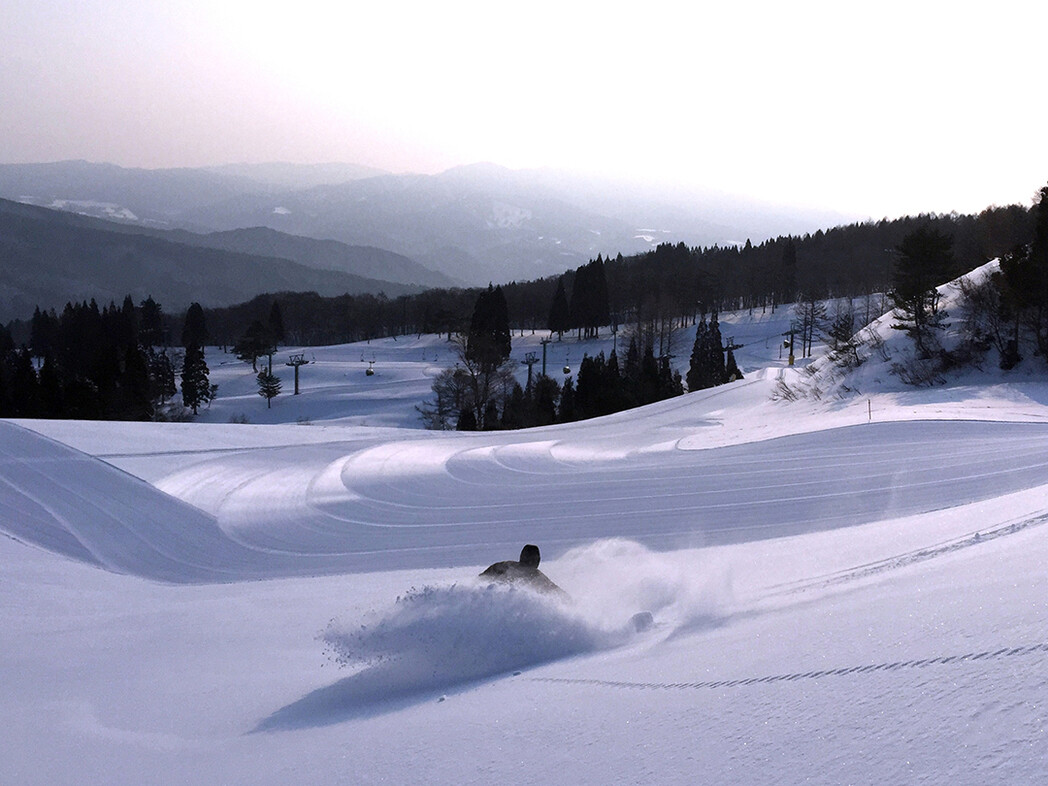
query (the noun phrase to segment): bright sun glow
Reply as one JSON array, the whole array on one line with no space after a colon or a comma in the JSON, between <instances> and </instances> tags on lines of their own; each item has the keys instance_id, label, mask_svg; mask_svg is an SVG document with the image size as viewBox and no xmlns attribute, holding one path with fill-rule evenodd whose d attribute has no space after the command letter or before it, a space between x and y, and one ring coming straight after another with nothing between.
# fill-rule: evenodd
<instances>
[{"instance_id":1,"label":"bright sun glow","mask_svg":"<svg viewBox=\"0 0 1048 786\"><path fill-rule=\"evenodd\" d=\"M1048 109L1033 88L1048 11L1013 1L977 8L935 3L846 6L836 3L637 4L540 2L512 5L471 2L334 3L311 0L295 3L182 0L162 5L96 0L44 11L27 3L10 8L0 33L0 94L7 95L2 140L14 161L80 157L144 166L171 166L246 160L349 160L390 169L432 172L484 159L512 167L548 166L740 192L787 203L819 205L877 215L922 211L977 210L989 203L1027 202L1048 171L1048 152L1036 133L1048 123Z\"/></svg>"}]
</instances>

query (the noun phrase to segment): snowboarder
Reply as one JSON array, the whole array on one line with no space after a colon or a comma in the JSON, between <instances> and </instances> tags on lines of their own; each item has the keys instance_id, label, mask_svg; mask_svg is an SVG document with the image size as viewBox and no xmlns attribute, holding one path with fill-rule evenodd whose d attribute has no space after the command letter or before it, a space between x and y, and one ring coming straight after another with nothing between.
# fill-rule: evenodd
<instances>
[{"instance_id":1,"label":"snowboarder","mask_svg":"<svg viewBox=\"0 0 1048 786\"><path fill-rule=\"evenodd\" d=\"M532 544L528 544L523 547L518 561L505 561L494 563L481 573L479 577L489 579L496 582L515 583L521 583L539 592L554 595L563 600L567 600L570 596L538 569L540 554L538 547Z\"/></svg>"}]
</instances>

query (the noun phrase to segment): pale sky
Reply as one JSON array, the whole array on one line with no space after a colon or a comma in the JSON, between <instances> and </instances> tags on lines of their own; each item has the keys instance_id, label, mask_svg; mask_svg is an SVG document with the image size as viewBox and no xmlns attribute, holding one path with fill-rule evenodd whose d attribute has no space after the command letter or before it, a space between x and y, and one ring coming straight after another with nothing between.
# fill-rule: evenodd
<instances>
[{"instance_id":1,"label":"pale sky","mask_svg":"<svg viewBox=\"0 0 1048 786\"><path fill-rule=\"evenodd\" d=\"M788 204L823 207L878 217L920 212L977 211L990 204L1029 203L1048 179L1048 106L1043 68L1048 5L1035 2L714 2L547 2L463 2L200 0L3 0L0 4L0 163L85 159L148 168L270 161L359 163L390 170L434 173L456 165L487 161L514 168L549 167L715 189Z\"/></svg>"}]
</instances>

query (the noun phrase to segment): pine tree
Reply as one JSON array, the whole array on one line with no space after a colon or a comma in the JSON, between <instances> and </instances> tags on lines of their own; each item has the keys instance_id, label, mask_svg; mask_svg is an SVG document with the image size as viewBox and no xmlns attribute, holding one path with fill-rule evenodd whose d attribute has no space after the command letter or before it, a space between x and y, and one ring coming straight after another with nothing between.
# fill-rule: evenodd
<instances>
[{"instance_id":1,"label":"pine tree","mask_svg":"<svg viewBox=\"0 0 1048 786\"><path fill-rule=\"evenodd\" d=\"M456 430L461 431L478 431L478 426L476 418L471 408L464 408L459 415L456 426Z\"/></svg>"},{"instance_id":2,"label":"pine tree","mask_svg":"<svg viewBox=\"0 0 1048 786\"><path fill-rule=\"evenodd\" d=\"M563 332L571 328L571 314L564 284L564 275L558 279L557 288L550 309L547 324L549 331L558 333L558 339L562 338Z\"/></svg>"},{"instance_id":3,"label":"pine tree","mask_svg":"<svg viewBox=\"0 0 1048 786\"><path fill-rule=\"evenodd\" d=\"M1032 330L1039 354L1048 358L1048 185L1040 190L1038 199L1031 211L1034 222L1034 234L1032 243L1018 246L1002 257L1000 263L1000 274L997 280L1004 312L1001 318L1013 324L1013 336L1002 360L1002 367L1013 367L1019 360L1020 325L1024 323Z\"/></svg>"},{"instance_id":4,"label":"pine tree","mask_svg":"<svg viewBox=\"0 0 1048 786\"><path fill-rule=\"evenodd\" d=\"M156 353L150 347L148 358L150 385L150 397L152 401L161 406L177 392L174 369L166 350Z\"/></svg>"},{"instance_id":5,"label":"pine tree","mask_svg":"<svg viewBox=\"0 0 1048 786\"><path fill-rule=\"evenodd\" d=\"M648 344L642 357L641 366L641 392L637 402L642 405L652 403L659 400L661 383L660 379L659 360L654 356L654 347Z\"/></svg>"},{"instance_id":6,"label":"pine tree","mask_svg":"<svg viewBox=\"0 0 1048 786\"><path fill-rule=\"evenodd\" d=\"M55 351L57 340L57 318L53 311L49 313L41 311L38 305L34 310L31 322L31 328L29 348L33 357L42 358Z\"/></svg>"},{"instance_id":7,"label":"pine tree","mask_svg":"<svg viewBox=\"0 0 1048 786\"><path fill-rule=\"evenodd\" d=\"M181 388L184 406L191 408L195 416L200 406L211 401L214 397L217 386L212 386L209 381L209 371L205 361L204 348L208 335L201 306L194 302L188 309L182 335L185 351L181 381Z\"/></svg>"},{"instance_id":8,"label":"pine tree","mask_svg":"<svg viewBox=\"0 0 1048 786\"><path fill-rule=\"evenodd\" d=\"M493 287L489 284L488 289L480 294L476 302L467 337L466 359L478 363L483 372L491 372L509 358L511 350L511 340L507 304L501 287Z\"/></svg>"},{"instance_id":9,"label":"pine tree","mask_svg":"<svg viewBox=\"0 0 1048 786\"><path fill-rule=\"evenodd\" d=\"M781 264L779 286L776 300L778 304L793 302L796 296L797 249L792 237L788 237L784 246Z\"/></svg>"},{"instance_id":10,"label":"pine tree","mask_svg":"<svg viewBox=\"0 0 1048 786\"><path fill-rule=\"evenodd\" d=\"M115 333L115 339L119 348L124 349L132 346L137 347L139 340L139 334L138 316L133 302L130 295L126 295L119 313L114 311Z\"/></svg>"},{"instance_id":11,"label":"pine tree","mask_svg":"<svg viewBox=\"0 0 1048 786\"><path fill-rule=\"evenodd\" d=\"M936 287L948 280L953 262L951 237L925 225L907 235L896 249L897 259L893 277L893 287L889 295L894 307L895 329L904 330L913 341L919 357L924 358L931 356L934 331L943 328L945 313L938 308L939 298Z\"/></svg>"},{"instance_id":12,"label":"pine tree","mask_svg":"<svg viewBox=\"0 0 1048 786\"><path fill-rule=\"evenodd\" d=\"M61 418L65 416L65 407L64 403L61 377L53 355L49 352L44 358L43 364L38 375L39 387L42 409L41 416L47 418Z\"/></svg>"},{"instance_id":13,"label":"pine tree","mask_svg":"<svg viewBox=\"0 0 1048 786\"><path fill-rule=\"evenodd\" d=\"M282 382L280 378L271 372L271 368L263 368L257 375L258 394L267 400L267 408L271 408L271 400L281 393Z\"/></svg>"},{"instance_id":14,"label":"pine tree","mask_svg":"<svg viewBox=\"0 0 1048 786\"><path fill-rule=\"evenodd\" d=\"M186 347L181 376L181 389L184 406L189 407L195 416L200 406L209 402L212 398L212 393L209 381L209 371L205 361L203 346L191 345Z\"/></svg>"},{"instance_id":15,"label":"pine tree","mask_svg":"<svg viewBox=\"0 0 1048 786\"><path fill-rule=\"evenodd\" d=\"M499 426L499 417L498 406L494 400L489 400L484 408L482 430L489 431L497 430Z\"/></svg>"},{"instance_id":16,"label":"pine tree","mask_svg":"<svg viewBox=\"0 0 1048 786\"><path fill-rule=\"evenodd\" d=\"M275 348L285 340L285 329L281 311L278 301L274 301L271 308L267 325L269 338Z\"/></svg>"},{"instance_id":17,"label":"pine tree","mask_svg":"<svg viewBox=\"0 0 1048 786\"><path fill-rule=\"evenodd\" d=\"M236 342L233 347L233 351L237 358L243 361L252 363L252 371L258 373L257 360L274 352L276 347L269 330L260 320L254 320L243 335Z\"/></svg>"},{"instance_id":18,"label":"pine tree","mask_svg":"<svg viewBox=\"0 0 1048 786\"><path fill-rule=\"evenodd\" d=\"M163 316L161 306L150 296L140 303L139 332L139 339L144 346L153 347L165 345L164 336Z\"/></svg>"},{"instance_id":19,"label":"pine tree","mask_svg":"<svg viewBox=\"0 0 1048 786\"><path fill-rule=\"evenodd\" d=\"M698 324L690 360L689 369L686 376L688 390L692 392L709 387L708 373L706 364L708 355L708 327L704 316Z\"/></svg>"},{"instance_id":20,"label":"pine tree","mask_svg":"<svg viewBox=\"0 0 1048 786\"><path fill-rule=\"evenodd\" d=\"M193 302L187 310L182 333L182 347L188 347L192 345L205 346L209 338L208 332L205 323L204 312L199 303Z\"/></svg>"},{"instance_id":21,"label":"pine tree","mask_svg":"<svg viewBox=\"0 0 1048 786\"><path fill-rule=\"evenodd\" d=\"M558 412L558 422L572 422L576 420L575 399L575 392L572 380L569 376L565 381L561 390L559 407Z\"/></svg>"},{"instance_id":22,"label":"pine tree","mask_svg":"<svg viewBox=\"0 0 1048 786\"><path fill-rule=\"evenodd\" d=\"M535 382L533 395L535 415L535 425L540 426L550 425L557 420L557 403L561 394L560 387L555 380L546 375L539 375Z\"/></svg>"},{"instance_id":23,"label":"pine tree","mask_svg":"<svg viewBox=\"0 0 1048 786\"><path fill-rule=\"evenodd\" d=\"M727 375L727 381L729 382L743 379L743 375L738 366L732 349L728 347L727 352L726 366L725 370Z\"/></svg>"},{"instance_id":24,"label":"pine tree","mask_svg":"<svg viewBox=\"0 0 1048 786\"><path fill-rule=\"evenodd\" d=\"M836 303L834 312L830 320L830 324L827 336L830 342L831 347L835 352L848 345L855 333L855 313L850 299L846 298Z\"/></svg>"},{"instance_id":25,"label":"pine tree","mask_svg":"<svg viewBox=\"0 0 1048 786\"><path fill-rule=\"evenodd\" d=\"M147 420L152 418L153 412L149 367L147 357L138 347L129 345L125 348L123 373L120 378L119 418L123 419L138 420Z\"/></svg>"},{"instance_id":26,"label":"pine tree","mask_svg":"<svg viewBox=\"0 0 1048 786\"><path fill-rule=\"evenodd\" d=\"M504 406L501 418L501 429L518 429L525 426L526 416L526 398L524 388L517 382Z\"/></svg>"},{"instance_id":27,"label":"pine tree","mask_svg":"<svg viewBox=\"0 0 1048 786\"><path fill-rule=\"evenodd\" d=\"M724 384L727 380L727 376L725 366L723 342L716 311L711 314L707 342L709 377L713 386Z\"/></svg>"},{"instance_id":28,"label":"pine tree","mask_svg":"<svg viewBox=\"0 0 1048 786\"><path fill-rule=\"evenodd\" d=\"M692 351L689 368L686 378L688 390L692 392L724 384L729 378L725 362L725 352L716 311L711 316L708 326L704 318L700 322L696 331L696 336Z\"/></svg>"},{"instance_id":29,"label":"pine tree","mask_svg":"<svg viewBox=\"0 0 1048 786\"><path fill-rule=\"evenodd\" d=\"M659 358L659 371L658 400L663 400L683 394L683 382L680 374L672 369L669 357L664 355Z\"/></svg>"},{"instance_id":30,"label":"pine tree","mask_svg":"<svg viewBox=\"0 0 1048 786\"><path fill-rule=\"evenodd\" d=\"M576 269L569 307L571 325L579 330L580 337L595 337L600 326L607 325L610 321L609 293L606 278L605 263L600 255L596 259Z\"/></svg>"},{"instance_id":31,"label":"pine tree","mask_svg":"<svg viewBox=\"0 0 1048 786\"><path fill-rule=\"evenodd\" d=\"M39 417L41 413L39 384L38 379L29 350L24 345L18 352L8 355L11 365L9 376L11 417L32 418Z\"/></svg>"}]
</instances>

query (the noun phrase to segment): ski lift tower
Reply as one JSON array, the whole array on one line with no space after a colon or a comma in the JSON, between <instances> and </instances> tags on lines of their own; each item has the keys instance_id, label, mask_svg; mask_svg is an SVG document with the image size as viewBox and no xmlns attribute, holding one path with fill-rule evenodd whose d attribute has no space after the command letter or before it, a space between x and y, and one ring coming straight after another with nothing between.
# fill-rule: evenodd
<instances>
[{"instance_id":1,"label":"ski lift tower","mask_svg":"<svg viewBox=\"0 0 1048 786\"><path fill-rule=\"evenodd\" d=\"M542 347L542 375L545 376L546 374L546 369L547 347L549 343L551 343L552 338L548 337L540 340L539 344L540 343ZM530 371L530 365L529 367L529 373Z\"/></svg>"},{"instance_id":2,"label":"ski lift tower","mask_svg":"<svg viewBox=\"0 0 1048 786\"><path fill-rule=\"evenodd\" d=\"M794 347L794 341L795 333L799 331L798 325L791 321L790 330L781 335L789 337L783 344L784 347L789 349L788 362L788 366L793 366L795 362ZM781 349L780 351L780 358L781 356Z\"/></svg>"},{"instance_id":3,"label":"ski lift tower","mask_svg":"<svg viewBox=\"0 0 1048 786\"><path fill-rule=\"evenodd\" d=\"M538 361L536 354L537 353L529 351L521 362L523 365L527 365L528 369L527 388L530 391L532 384L532 368Z\"/></svg>"},{"instance_id":4,"label":"ski lift tower","mask_svg":"<svg viewBox=\"0 0 1048 786\"><path fill-rule=\"evenodd\" d=\"M286 365L294 368L294 395L298 395L300 391L299 388L299 367L308 364L310 361L304 358L304 353L290 354L288 362L287 360Z\"/></svg>"}]
</instances>

